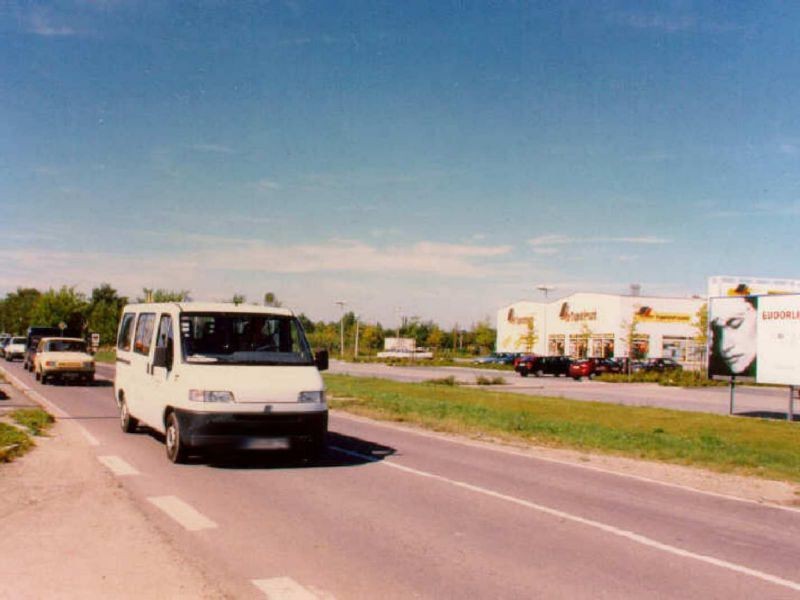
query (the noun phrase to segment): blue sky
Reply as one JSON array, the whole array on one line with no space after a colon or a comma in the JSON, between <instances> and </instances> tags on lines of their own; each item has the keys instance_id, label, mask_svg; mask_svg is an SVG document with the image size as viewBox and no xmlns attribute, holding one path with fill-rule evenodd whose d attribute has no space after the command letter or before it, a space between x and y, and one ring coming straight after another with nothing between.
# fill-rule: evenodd
<instances>
[{"instance_id":1,"label":"blue sky","mask_svg":"<svg viewBox=\"0 0 800 600\"><path fill-rule=\"evenodd\" d=\"M795 258L800 217L800 4L792 2L382 2L69 0L33 3L11 0L0 6L0 293L22 286L75 285L85 292L105 280L132 296L144 287L187 288L196 299L224 299L239 291L255 302L268 290L313 318L336 318L338 299L368 319L393 325L401 314L467 325L518 299L539 297L537 285L554 285L558 296L574 291L623 292L636 281L646 294L701 294L711 274L800 277Z\"/></svg>"}]
</instances>

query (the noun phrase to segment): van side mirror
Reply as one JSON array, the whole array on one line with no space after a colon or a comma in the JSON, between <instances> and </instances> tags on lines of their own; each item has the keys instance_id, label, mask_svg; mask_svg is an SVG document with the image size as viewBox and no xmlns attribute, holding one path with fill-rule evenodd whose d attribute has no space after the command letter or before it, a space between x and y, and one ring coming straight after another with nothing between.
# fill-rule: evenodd
<instances>
[{"instance_id":1,"label":"van side mirror","mask_svg":"<svg viewBox=\"0 0 800 600\"><path fill-rule=\"evenodd\" d=\"M328 350L324 349L316 350L314 363L319 371L328 370L329 366L329 357Z\"/></svg>"}]
</instances>

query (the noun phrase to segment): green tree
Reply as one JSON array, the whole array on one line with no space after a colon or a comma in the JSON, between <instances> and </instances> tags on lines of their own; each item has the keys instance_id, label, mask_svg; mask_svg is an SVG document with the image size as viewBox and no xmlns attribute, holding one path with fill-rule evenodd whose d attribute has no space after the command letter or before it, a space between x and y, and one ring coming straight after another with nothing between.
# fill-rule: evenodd
<instances>
[{"instance_id":1,"label":"green tree","mask_svg":"<svg viewBox=\"0 0 800 600\"><path fill-rule=\"evenodd\" d=\"M137 302L153 302L157 303L180 302L185 302L190 300L190 292L187 290L174 290L143 288L144 297L137 298Z\"/></svg>"},{"instance_id":2,"label":"green tree","mask_svg":"<svg viewBox=\"0 0 800 600\"><path fill-rule=\"evenodd\" d=\"M272 292L267 292L264 296L264 305L274 307L282 307L282 302L278 300L276 294Z\"/></svg>"},{"instance_id":3,"label":"green tree","mask_svg":"<svg viewBox=\"0 0 800 600\"><path fill-rule=\"evenodd\" d=\"M16 292L11 292L7 294L5 299L0 304L0 329L4 332L14 333L19 335L24 334L27 329L32 323L32 314L33 308L36 302L41 295L40 291L34 288L17 288Z\"/></svg>"},{"instance_id":4,"label":"green tree","mask_svg":"<svg viewBox=\"0 0 800 600\"><path fill-rule=\"evenodd\" d=\"M497 334L495 329L491 327L490 320L487 318L475 324L472 329L470 344L476 346L478 352L491 352L494 348Z\"/></svg>"},{"instance_id":5,"label":"green tree","mask_svg":"<svg viewBox=\"0 0 800 600\"><path fill-rule=\"evenodd\" d=\"M93 289L87 310L87 325L89 331L100 335L100 345L113 345L120 315L124 306L127 302L127 298L119 296L116 290L107 283L103 283L98 287Z\"/></svg>"},{"instance_id":6,"label":"green tree","mask_svg":"<svg viewBox=\"0 0 800 600\"><path fill-rule=\"evenodd\" d=\"M445 340L445 336L443 331L437 325L432 323L425 341L425 345L434 349L438 349L441 348Z\"/></svg>"},{"instance_id":7,"label":"green tree","mask_svg":"<svg viewBox=\"0 0 800 600\"><path fill-rule=\"evenodd\" d=\"M515 344L517 348L523 349L525 353L532 354L535 346L538 341L538 334L536 330L533 317L528 317L526 325L526 331L520 335Z\"/></svg>"},{"instance_id":8,"label":"green tree","mask_svg":"<svg viewBox=\"0 0 800 600\"><path fill-rule=\"evenodd\" d=\"M35 302L31 315L31 320L35 325L56 327L61 323L65 323L67 328L76 334L82 333L85 327L88 304L84 294L75 291L74 287L63 286L58 290L50 289L42 294Z\"/></svg>"},{"instance_id":9,"label":"green tree","mask_svg":"<svg viewBox=\"0 0 800 600\"><path fill-rule=\"evenodd\" d=\"M363 326L360 331L360 348L369 352L373 352L381 349L383 340L383 332L380 324L376 325L372 325L368 324Z\"/></svg>"},{"instance_id":10,"label":"green tree","mask_svg":"<svg viewBox=\"0 0 800 600\"><path fill-rule=\"evenodd\" d=\"M695 316L696 318L693 324L696 330L695 340L697 344L706 347L708 340L708 304L704 303L698 310Z\"/></svg>"}]
</instances>

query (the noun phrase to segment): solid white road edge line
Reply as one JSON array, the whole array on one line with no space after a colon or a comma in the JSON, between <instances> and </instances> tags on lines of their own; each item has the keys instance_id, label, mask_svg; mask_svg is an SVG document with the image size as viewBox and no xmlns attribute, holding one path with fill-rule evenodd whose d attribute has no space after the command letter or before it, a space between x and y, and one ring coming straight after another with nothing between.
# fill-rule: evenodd
<instances>
[{"instance_id":1,"label":"solid white road edge line","mask_svg":"<svg viewBox=\"0 0 800 600\"><path fill-rule=\"evenodd\" d=\"M196 531L205 529L216 528L217 524L210 520L188 504L174 496L161 496L157 497L150 497L146 499L157 507L189 531Z\"/></svg>"},{"instance_id":2,"label":"solid white road edge line","mask_svg":"<svg viewBox=\"0 0 800 600\"><path fill-rule=\"evenodd\" d=\"M509 502L559 518L600 530L610 534L630 540L637 543L681 557L689 558L752 577L800 592L800 583L776 576L741 565L706 555L701 554L666 544L636 533L597 521L575 515L475 485L394 463L384 459L380 459L334 446L328 446L334 450L370 462L377 463L415 475L442 482L474 492Z\"/></svg>"},{"instance_id":3,"label":"solid white road edge line","mask_svg":"<svg viewBox=\"0 0 800 600\"><path fill-rule=\"evenodd\" d=\"M271 600L317 600L318 597L289 577L275 577L275 578L252 580L252 583L258 588Z\"/></svg>"},{"instance_id":4,"label":"solid white road edge line","mask_svg":"<svg viewBox=\"0 0 800 600\"><path fill-rule=\"evenodd\" d=\"M45 407L46 410L56 418L67 419L71 418L70 415L61 409L37 391L31 389L15 376L10 374L7 370L0 368L6 377L19 389ZM100 442L81 424L75 421L69 421L72 425L76 427L90 446L99 446Z\"/></svg>"},{"instance_id":5,"label":"solid white road edge line","mask_svg":"<svg viewBox=\"0 0 800 600\"><path fill-rule=\"evenodd\" d=\"M392 423L386 423L364 417L352 415L338 411L333 411L334 417L366 423L390 429L406 432L411 434L461 445L503 453L524 458L607 474L648 483L738 502L800 514L800 509L781 505L769 502L763 502L722 493L704 490L680 484L664 481L590 465L555 458L538 456L508 448L496 446L489 442L480 442L443 435L434 432L422 431L402 426Z\"/></svg>"},{"instance_id":6,"label":"solid white road edge line","mask_svg":"<svg viewBox=\"0 0 800 600\"><path fill-rule=\"evenodd\" d=\"M139 473L135 468L118 456L111 455L97 456L98 461L104 465L116 475L121 476L134 475L138 475Z\"/></svg>"}]
</instances>

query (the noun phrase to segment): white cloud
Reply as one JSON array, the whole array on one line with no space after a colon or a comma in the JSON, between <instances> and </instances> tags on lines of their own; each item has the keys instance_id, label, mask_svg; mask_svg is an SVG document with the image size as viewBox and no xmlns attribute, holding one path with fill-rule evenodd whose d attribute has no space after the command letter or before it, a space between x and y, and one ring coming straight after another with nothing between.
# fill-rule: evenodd
<instances>
[{"instance_id":1,"label":"white cloud","mask_svg":"<svg viewBox=\"0 0 800 600\"><path fill-rule=\"evenodd\" d=\"M51 17L40 11L35 11L29 16L28 23L28 32L38 35L50 37L55 36L70 36L79 35L78 31L71 27L63 24L56 24Z\"/></svg>"},{"instance_id":2,"label":"white cloud","mask_svg":"<svg viewBox=\"0 0 800 600\"><path fill-rule=\"evenodd\" d=\"M528 240L528 244L535 248L540 247L565 246L566 245L591 243L592 244L634 244L651 245L670 244L672 240L665 238L654 236L632 236L610 237L574 237L557 234L551 234L536 237Z\"/></svg>"}]
</instances>

